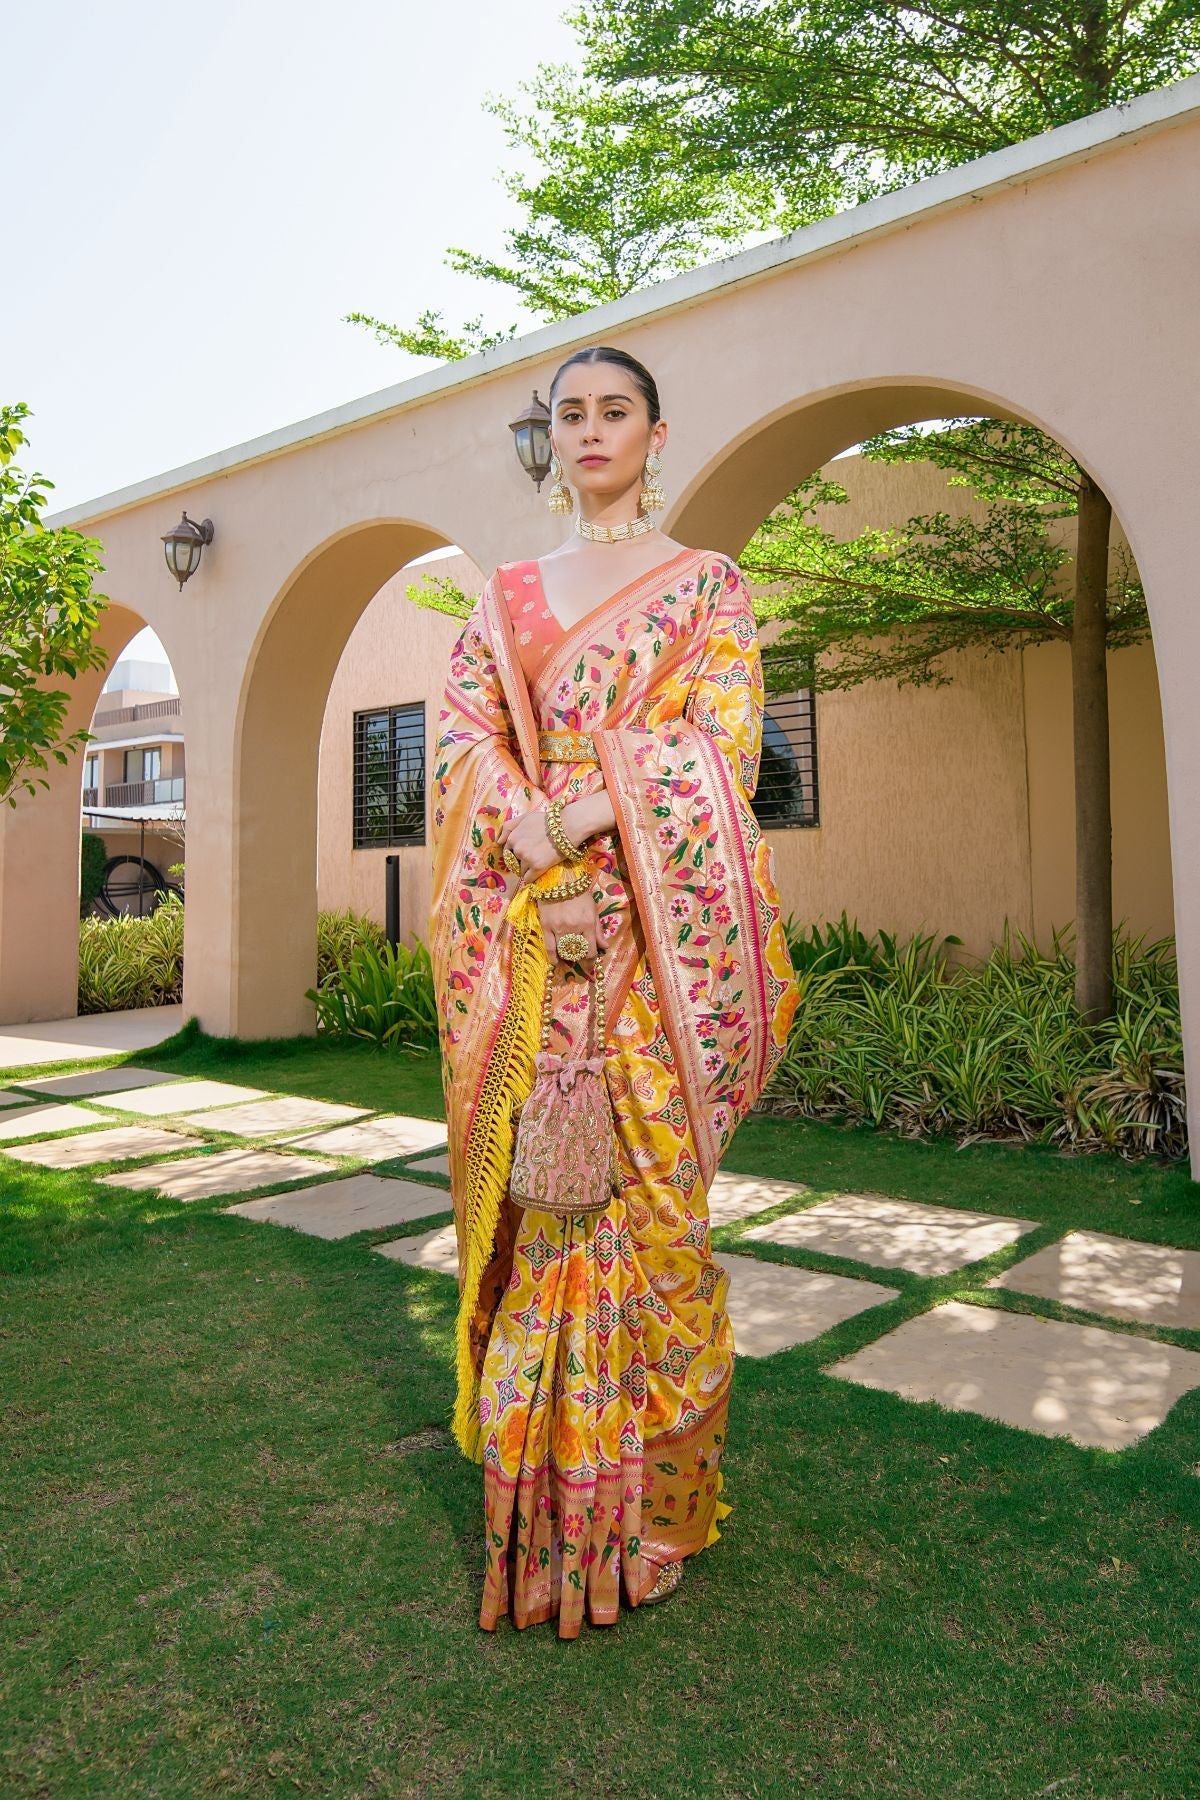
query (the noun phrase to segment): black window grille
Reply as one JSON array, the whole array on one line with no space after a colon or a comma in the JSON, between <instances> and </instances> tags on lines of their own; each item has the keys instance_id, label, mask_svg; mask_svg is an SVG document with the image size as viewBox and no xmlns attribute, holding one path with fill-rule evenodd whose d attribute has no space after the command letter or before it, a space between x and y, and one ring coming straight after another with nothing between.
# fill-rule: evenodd
<instances>
[{"instance_id":1,"label":"black window grille","mask_svg":"<svg viewBox=\"0 0 1200 1800\"><path fill-rule=\"evenodd\" d=\"M815 695L812 689L807 688L767 696L763 721L762 748L757 788L752 805L759 824L765 829L817 826L819 817Z\"/></svg>"},{"instance_id":2,"label":"black window grille","mask_svg":"<svg viewBox=\"0 0 1200 1800\"><path fill-rule=\"evenodd\" d=\"M355 848L425 844L425 719L423 702L354 713L353 820L353 843Z\"/></svg>"}]
</instances>

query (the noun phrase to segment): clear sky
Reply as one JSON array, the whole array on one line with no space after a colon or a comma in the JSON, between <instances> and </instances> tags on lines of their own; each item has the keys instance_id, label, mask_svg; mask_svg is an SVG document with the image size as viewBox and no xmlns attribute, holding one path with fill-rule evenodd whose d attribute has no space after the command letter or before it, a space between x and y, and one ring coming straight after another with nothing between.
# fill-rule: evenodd
<instances>
[{"instance_id":1,"label":"clear sky","mask_svg":"<svg viewBox=\"0 0 1200 1800\"><path fill-rule=\"evenodd\" d=\"M75 505L402 380L431 366L342 321L352 309L396 323L413 323L424 308L442 309L449 328L481 313L491 327L536 324L500 289L450 271L441 259L451 244L501 253L504 229L520 215L498 179L514 162L499 122L480 105L487 93L518 94L539 63L577 61L574 34L560 21L568 0L418 4L413 0L213 0L187 9L153 0L45 0L41 7L6 8L0 37L10 158L5 186L6 274L0 285L0 401L31 406L21 464L50 478L49 512ZM127 656L162 654L148 630L130 642Z\"/></svg>"},{"instance_id":2,"label":"clear sky","mask_svg":"<svg viewBox=\"0 0 1200 1800\"><path fill-rule=\"evenodd\" d=\"M54 512L404 379L430 366L341 321L352 310L407 324L425 307L442 308L451 327L481 312L491 324L533 324L503 293L442 266L449 244L497 252L516 210L496 177L513 162L499 123L479 105L486 92L513 92L541 61L573 61L575 37L559 19L567 0L419 5L410 0L210 0L202 7L163 5L161 0L45 0L41 7L5 7L0 50L6 70L6 277L0 285L0 399L31 406L22 466L42 470L55 484L48 506Z\"/></svg>"}]
</instances>

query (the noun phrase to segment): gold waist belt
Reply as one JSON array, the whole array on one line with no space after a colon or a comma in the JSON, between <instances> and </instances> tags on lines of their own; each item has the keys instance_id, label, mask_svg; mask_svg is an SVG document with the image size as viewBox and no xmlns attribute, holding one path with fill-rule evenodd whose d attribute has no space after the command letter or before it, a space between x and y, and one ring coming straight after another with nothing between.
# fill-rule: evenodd
<instances>
[{"instance_id":1,"label":"gold waist belt","mask_svg":"<svg viewBox=\"0 0 1200 1800\"><path fill-rule=\"evenodd\" d=\"M590 734L568 731L543 731L538 733L539 756L543 762L599 762L593 739Z\"/></svg>"}]
</instances>

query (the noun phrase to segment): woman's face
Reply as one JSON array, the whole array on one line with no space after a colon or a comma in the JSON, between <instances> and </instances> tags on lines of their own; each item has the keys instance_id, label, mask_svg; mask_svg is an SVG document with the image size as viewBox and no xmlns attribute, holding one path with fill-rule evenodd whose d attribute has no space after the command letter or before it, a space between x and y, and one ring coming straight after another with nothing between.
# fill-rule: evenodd
<instances>
[{"instance_id":1,"label":"woman's face","mask_svg":"<svg viewBox=\"0 0 1200 1800\"><path fill-rule=\"evenodd\" d=\"M646 400L628 371L617 363L573 363L563 371L555 391L550 429L552 444L563 467L565 481L603 504L641 487L645 461L651 450L661 450L668 431L663 419L651 426Z\"/></svg>"}]
</instances>

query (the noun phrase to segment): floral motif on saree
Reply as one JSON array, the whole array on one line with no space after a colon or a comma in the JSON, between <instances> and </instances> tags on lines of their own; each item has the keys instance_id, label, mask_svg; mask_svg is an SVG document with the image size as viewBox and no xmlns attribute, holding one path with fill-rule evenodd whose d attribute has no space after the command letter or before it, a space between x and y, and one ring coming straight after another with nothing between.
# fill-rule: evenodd
<instances>
[{"instance_id":1,"label":"floral motif on saree","mask_svg":"<svg viewBox=\"0 0 1200 1800\"><path fill-rule=\"evenodd\" d=\"M461 1279L455 1433L466 1454L484 1465L486 1568L480 1623L491 1628L506 1613L520 1626L556 1616L561 1636L616 1618L621 1590L635 1606L666 1563L715 1541L734 1345L725 1306L727 1276L710 1255L706 1192L724 1151L782 1055L797 998L768 845L751 811L761 747L763 682L749 592L736 564L714 552L682 551L563 631L548 615L536 562L502 565L491 578L452 652L433 773L434 887L432 933ZM592 840L590 855L609 994L609 1084L616 1120L621 1192L602 1215L562 1220L506 1200L515 1110L528 1090L545 947L533 943L494 839L502 822L527 808L603 786L612 800L618 830ZM587 995L579 977L553 964L552 1048L573 1052L586 1028ZM589 733L597 761L539 761L538 732Z\"/></svg>"}]
</instances>

